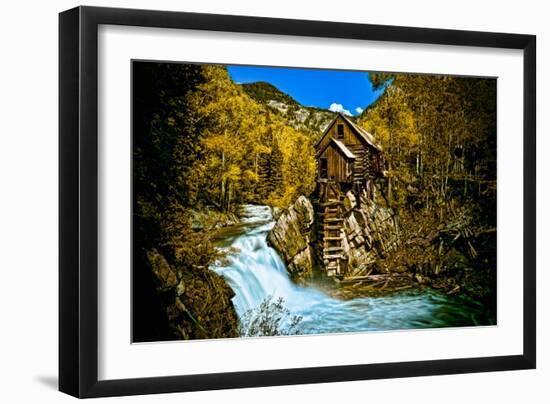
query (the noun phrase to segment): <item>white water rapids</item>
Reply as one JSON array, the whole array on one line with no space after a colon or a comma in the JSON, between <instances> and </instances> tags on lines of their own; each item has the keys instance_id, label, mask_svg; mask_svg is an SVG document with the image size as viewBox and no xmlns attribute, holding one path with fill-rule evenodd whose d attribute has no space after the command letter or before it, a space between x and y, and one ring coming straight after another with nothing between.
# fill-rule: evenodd
<instances>
[{"instance_id":1,"label":"white water rapids","mask_svg":"<svg viewBox=\"0 0 550 404\"><path fill-rule=\"evenodd\" d=\"M475 325L481 308L477 305L466 304L463 300L451 298L447 296L427 289L398 292L384 297L367 297L344 300L335 299L312 287L302 287L294 284L288 275L284 263L273 248L269 247L266 241L267 234L275 224L268 206L244 205L242 209L243 216L241 225L235 228L226 230L226 235L218 245L221 248L233 247L235 252L229 255L224 265L213 269L224 277L235 293L233 300L237 313L241 317L249 310L257 308L267 297L283 298L285 307L294 315L302 316L301 331L306 334L351 332L470 325Z\"/></svg>"}]
</instances>

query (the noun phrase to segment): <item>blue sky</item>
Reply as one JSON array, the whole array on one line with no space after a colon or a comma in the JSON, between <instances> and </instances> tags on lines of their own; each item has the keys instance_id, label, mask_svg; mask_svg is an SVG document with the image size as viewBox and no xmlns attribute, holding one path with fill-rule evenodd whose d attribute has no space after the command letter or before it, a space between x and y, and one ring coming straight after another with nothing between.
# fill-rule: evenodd
<instances>
[{"instance_id":1,"label":"blue sky","mask_svg":"<svg viewBox=\"0 0 550 404\"><path fill-rule=\"evenodd\" d=\"M239 66L229 65L227 69L232 80L237 83L249 83L259 81L268 82L289 95L304 106L311 106L357 115L364 109L371 104L382 94L383 90L373 91L372 85L366 72L290 68L269 67Z\"/></svg>"}]
</instances>

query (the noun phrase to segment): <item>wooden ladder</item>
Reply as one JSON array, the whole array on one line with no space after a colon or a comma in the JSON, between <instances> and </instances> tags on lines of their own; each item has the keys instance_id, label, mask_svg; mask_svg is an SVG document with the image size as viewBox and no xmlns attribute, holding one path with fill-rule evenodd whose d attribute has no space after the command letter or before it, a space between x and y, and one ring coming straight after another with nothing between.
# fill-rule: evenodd
<instances>
[{"instance_id":1,"label":"wooden ladder","mask_svg":"<svg viewBox=\"0 0 550 404\"><path fill-rule=\"evenodd\" d=\"M345 274L347 260L343 252L342 241L342 234L343 220L342 215L344 202L343 197L335 187L331 186L330 192L327 192L327 199L321 203L323 219L323 260L326 270L327 277L344 276Z\"/></svg>"}]
</instances>

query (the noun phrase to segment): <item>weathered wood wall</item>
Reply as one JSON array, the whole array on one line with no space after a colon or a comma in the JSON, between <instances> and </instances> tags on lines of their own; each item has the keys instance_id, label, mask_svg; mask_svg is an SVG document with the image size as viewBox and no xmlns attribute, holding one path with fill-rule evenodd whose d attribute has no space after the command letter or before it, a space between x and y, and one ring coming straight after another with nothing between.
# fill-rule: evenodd
<instances>
[{"instance_id":1,"label":"weathered wood wall","mask_svg":"<svg viewBox=\"0 0 550 404\"><path fill-rule=\"evenodd\" d=\"M361 145L361 141L357 137L357 136L345 121L340 117L338 117L328 131L317 147L317 150L321 150L329 143L332 138L342 141L346 146L357 145ZM339 138L337 132L338 124L343 124L344 128L344 139Z\"/></svg>"},{"instance_id":2,"label":"weathered wood wall","mask_svg":"<svg viewBox=\"0 0 550 404\"><path fill-rule=\"evenodd\" d=\"M321 166L320 162L322 158L327 158L327 179L339 182L347 182L352 174L352 167L351 160L347 159L336 147L334 144L330 144L319 157L318 162L318 175L321 180Z\"/></svg>"}]
</instances>

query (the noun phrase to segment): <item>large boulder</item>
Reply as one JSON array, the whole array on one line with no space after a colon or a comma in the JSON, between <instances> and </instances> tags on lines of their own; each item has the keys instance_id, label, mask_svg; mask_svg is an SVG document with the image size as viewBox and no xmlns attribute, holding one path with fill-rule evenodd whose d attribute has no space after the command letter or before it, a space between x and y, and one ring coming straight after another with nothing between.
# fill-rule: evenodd
<instances>
[{"instance_id":1,"label":"large boulder","mask_svg":"<svg viewBox=\"0 0 550 404\"><path fill-rule=\"evenodd\" d=\"M313 272L313 251L311 246L312 238L312 228L315 218L314 208L309 199L304 196L300 196L289 208L280 214L273 228L269 234L267 239L269 244L281 255L287 266L289 274L293 280L299 282L312 276Z\"/></svg>"}]
</instances>

